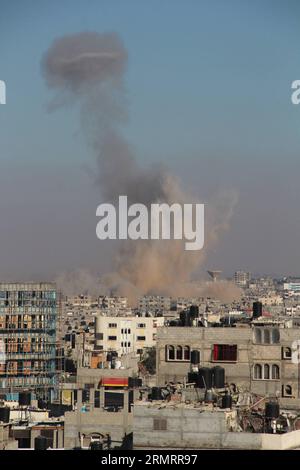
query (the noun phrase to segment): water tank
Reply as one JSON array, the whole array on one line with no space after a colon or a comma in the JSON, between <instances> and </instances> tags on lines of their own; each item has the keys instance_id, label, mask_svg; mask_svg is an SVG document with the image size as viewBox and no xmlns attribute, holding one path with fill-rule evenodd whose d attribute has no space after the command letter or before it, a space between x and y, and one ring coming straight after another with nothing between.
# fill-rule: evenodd
<instances>
[{"instance_id":1,"label":"water tank","mask_svg":"<svg viewBox=\"0 0 300 470\"><path fill-rule=\"evenodd\" d=\"M191 353L191 363L194 364L199 364L200 362L200 352L197 350L192 350Z\"/></svg>"},{"instance_id":2,"label":"water tank","mask_svg":"<svg viewBox=\"0 0 300 470\"><path fill-rule=\"evenodd\" d=\"M152 387L151 392L151 399L154 400L160 400L162 399L161 388L157 387Z\"/></svg>"},{"instance_id":3,"label":"water tank","mask_svg":"<svg viewBox=\"0 0 300 470\"><path fill-rule=\"evenodd\" d=\"M212 369L205 367L203 367L199 369L197 380L197 388L203 388L210 389L212 386Z\"/></svg>"},{"instance_id":4,"label":"water tank","mask_svg":"<svg viewBox=\"0 0 300 470\"><path fill-rule=\"evenodd\" d=\"M232 407L232 396L229 394L227 394L222 397L221 408L224 409L228 408L231 409Z\"/></svg>"},{"instance_id":5,"label":"water tank","mask_svg":"<svg viewBox=\"0 0 300 470\"><path fill-rule=\"evenodd\" d=\"M47 450L48 444L48 439L45 437L40 435L34 439L34 449L37 450Z\"/></svg>"},{"instance_id":6,"label":"water tank","mask_svg":"<svg viewBox=\"0 0 300 470\"><path fill-rule=\"evenodd\" d=\"M182 311L180 314L180 318L181 326L185 326L186 327L191 326L192 323L190 313L189 311Z\"/></svg>"},{"instance_id":7,"label":"water tank","mask_svg":"<svg viewBox=\"0 0 300 470\"><path fill-rule=\"evenodd\" d=\"M199 307L196 305L192 305L190 308L190 315L193 319L198 317L199 315Z\"/></svg>"},{"instance_id":8,"label":"water tank","mask_svg":"<svg viewBox=\"0 0 300 470\"><path fill-rule=\"evenodd\" d=\"M257 318L261 316L262 316L262 303L257 301L253 303L253 318Z\"/></svg>"},{"instance_id":9,"label":"water tank","mask_svg":"<svg viewBox=\"0 0 300 470\"><path fill-rule=\"evenodd\" d=\"M279 417L280 410L279 405L277 402L273 402L269 401L271 402L267 402L265 406L265 414L266 418L268 418L275 419Z\"/></svg>"},{"instance_id":10,"label":"water tank","mask_svg":"<svg viewBox=\"0 0 300 470\"><path fill-rule=\"evenodd\" d=\"M198 380L198 372L189 372L188 375L188 383L195 383L195 387L196 387Z\"/></svg>"},{"instance_id":11,"label":"water tank","mask_svg":"<svg viewBox=\"0 0 300 470\"><path fill-rule=\"evenodd\" d=\"M225 370L224 368L219 366L215 366L213 369L213 386L216 388L224 388L225 384Z\"/></svg>"},{"instance_id":12,"label":"water tank","mask_svg":"<svg viewBox=\"0 0 300 470\"><path fill-rule=\"evenodd\" d=\"M99 441L94 441L92 442L91 442L90 446L90 450L103 450L103 444Z\"/></svg>"},{"instance_id":13,"label":"water tank","mask_svg":"<svg viewBox=\"0 0 300 470\"><path fill-rule=\"evenodd\" d=\"M10 408L8 407L1 407L0 410L0 422L2 421L4 423L9 423L10 413Z\"/></svg>"},{"instance_id":14,"label":"water tank","mask_svg":"<svg viewBox=\"0 0 300 470\"><path fill-rule=\"evenodd\" d=\"M27 391L24 391L19 393L19 405L22 406L30 406L31 402L31 393Z\"/></svg>"}]
</instances>

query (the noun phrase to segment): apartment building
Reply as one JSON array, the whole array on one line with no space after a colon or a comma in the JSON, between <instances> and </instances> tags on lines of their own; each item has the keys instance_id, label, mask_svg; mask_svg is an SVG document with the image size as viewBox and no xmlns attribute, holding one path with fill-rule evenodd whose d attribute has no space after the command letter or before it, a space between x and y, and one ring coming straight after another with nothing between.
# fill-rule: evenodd
<instances>
[{"instance_id":1,"label":"apartment building","mask_svg":"<svg viewBox=\"0 0 300 470\"><path fill-rule=\"evenodd\" d=\"M233 328L166 327L160 329L157 336L157 376L158 384L162 385L170 381L183 381L190 369L191 351L196 350L200 353L200 366L209 367L220 365L225 369L226 382L234 387L263 396L268 395L278 396L283 404L288 407L300 406L300 367L295 358L294 351L300 336L300 328L286 328L274 325L258 325L252 326L247 325Z\"/></svg>"},{"instance_id":2,"label":"apartment building","mask_svg":"<svg viewBox=\"0 0 300 470\"><path fill-rule=\"evenodd\" d=\"M97 315L95 323L95 349L106 351L117 351L119 355L126 354L130 352L140 354L145 347L151 347L156 345L156 337L158 328L164 325L164 317L144 317L139 316L133 317L108 317Z\"/></svg>"}]
</instances>

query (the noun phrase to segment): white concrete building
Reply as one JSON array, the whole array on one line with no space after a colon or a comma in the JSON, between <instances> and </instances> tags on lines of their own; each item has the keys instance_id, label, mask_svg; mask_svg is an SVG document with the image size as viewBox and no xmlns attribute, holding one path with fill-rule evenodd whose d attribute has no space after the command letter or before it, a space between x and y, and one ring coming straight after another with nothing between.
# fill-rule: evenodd
<instances>
[{"instance_id":1,"label":"white concrete building","mask_svg":"<svg viewBox=\"0 0 300 470\"><path fill-rule=\"evenodd\" d=\"M158 327L163 326L164 324L164 317L120 317L112 316L108 317L99 315L96 317L95 330L95 343L96 349L106 351L117 351L119 355L126 354L130 352L140 354L145 347L151 347L156 345L156 335Z\"/></svg>"}]
</instances>

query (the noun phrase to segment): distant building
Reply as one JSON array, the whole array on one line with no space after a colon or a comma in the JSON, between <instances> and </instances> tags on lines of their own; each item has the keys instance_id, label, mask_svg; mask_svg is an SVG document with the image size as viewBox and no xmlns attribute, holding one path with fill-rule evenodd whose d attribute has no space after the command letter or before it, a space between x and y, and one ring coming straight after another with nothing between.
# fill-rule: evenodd
<instances>
[{"instance_id":1,"label":"distant building","mask_svg":"<svg viewBox=\"0 0 300 470\"><path fill-rule=\"evenodd\" d=\"M283 289L286 297L293 296L300 296L300 280L298 281L293 281L284 283Z\"/></svg>"},{"instance_id":2,"label":"distant building","mask_svg":"<svg viewBox=\"0 0 300 470\"><path fill-rule=\"evenodd\" d=\"M240 287L248 287L251 277L251 273L249 272L240 271L236 271L234 275L234 283Z\"/></svg>"},{"instance_id":3,"label":"distant building","mask_svg":"<svg viewBox=\"0 0 300 470\"><path fill-rule=\"evenodd\" d=\"M144 296L139 299L139 310L143 312L160 312L169 311L171 308L171 299L170 297L158 296Z\"/></svg>"},{"instance_id":4,"label":"distant building","mask_svg":"<svg viewBox=\"0 0 300 470\"><path fill-rule=\"evenodd\" d=\"M117 351L119 355L125 354L132 352L138 354L142 352L143 348L148 347L153 347L156 343L157 328L164 325L164 317L107 317L98 315L96 318L95 329L95 349L106 351Z\"/></svg>"},{"instance_id":5,"label":"distant building","mask_svg":"<svg viewBox=\"0 0 300 470\"><path fill-rule=\"evenodd\" d=\"M50 398L53 394L55 385L56 329L57 303L57 296L55 284L49 283L0 283L0 338L4 346L5 359L0 365L0 393L13 395L25 389L29 389L40 398Z\"/></svg>"},{"instance_id":6,"label":"distant building","mask_svg":"<svg viewBox=\"0 0 300 470\"><path fill-rule=\"evenodd\" d=\"M103 309L112 310L118 310L127 309L128 307L128 301L127 297L115 296L110 297L108 296L100 296L98 300L98 304L99 308Z\"/></svg>"}]
</instances>

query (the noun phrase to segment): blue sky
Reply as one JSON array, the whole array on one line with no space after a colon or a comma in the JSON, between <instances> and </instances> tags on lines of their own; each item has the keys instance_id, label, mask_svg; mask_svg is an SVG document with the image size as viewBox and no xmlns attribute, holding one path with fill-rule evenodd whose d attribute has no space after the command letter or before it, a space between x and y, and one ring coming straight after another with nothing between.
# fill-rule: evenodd
<instances>
[{"instance_id":1,"label":"blue sky","mask_svg":"<svg viewBox=\"0 0 300 470\"><path fill-rule=\"evenodd\" d=\"M40 73L40 59L55 37L82 31L116 31L124 41L129 57L126 81L129 116L124 132L135 147L140 160L147 162L162 160L206 200L219 191L235 189L239 194L239 201L229 230L207 262L231 274L233 270L243 268L256 272L300 274L300 257L298 247L298 234L300 230L299 202L300 108L291 104L291 82L300 78L300 3L296 0L133 1L12 1L0 0L0 78L7 84L7 104L0 107L0 125L1 185L0 212L2 223L0 242L5 249L0 255L1 276L49 276L62 269L83 266L95 267L95 210L99 194L91 182L88 169L93 167L93 160L80 129L78 109L72 108L49 113L45 110L51 98Z\"/></svg>"}]
</instances>

